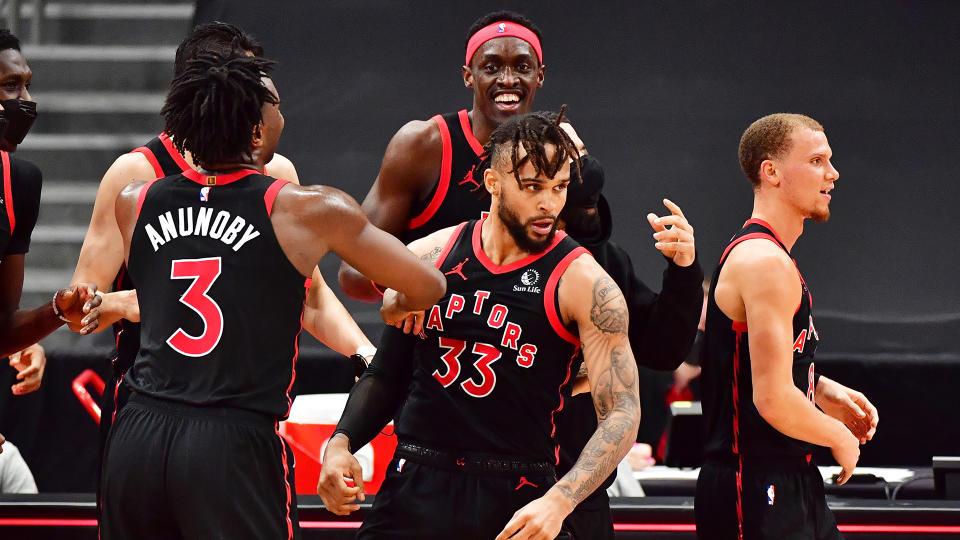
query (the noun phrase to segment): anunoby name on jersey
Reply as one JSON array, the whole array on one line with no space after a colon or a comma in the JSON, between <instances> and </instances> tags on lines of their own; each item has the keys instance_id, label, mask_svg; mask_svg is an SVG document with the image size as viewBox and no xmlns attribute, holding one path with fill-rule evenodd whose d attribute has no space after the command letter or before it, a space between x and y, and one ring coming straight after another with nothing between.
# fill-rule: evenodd
<instances>
[{"instance_id":1,"label":"anunoby name on jersey","mask_svg":"<svg viewBox=\"0 0 960 540\"><path fill-rule=\"evenodd\" d=\"M181 207L176 210L176 219L173 211L168 211L157 216L158 224L157 229L150 223L145 224L144 229L150 241L154 252L158 251L159 247L179 237L202 236L220 241L229 246L236 252L247 243L261 234L241 216L233 216L227 210L219 210L214 217L215 208L205 207ZM162 236L157 230L161 230Z\"/></svg>"}]
</instances>

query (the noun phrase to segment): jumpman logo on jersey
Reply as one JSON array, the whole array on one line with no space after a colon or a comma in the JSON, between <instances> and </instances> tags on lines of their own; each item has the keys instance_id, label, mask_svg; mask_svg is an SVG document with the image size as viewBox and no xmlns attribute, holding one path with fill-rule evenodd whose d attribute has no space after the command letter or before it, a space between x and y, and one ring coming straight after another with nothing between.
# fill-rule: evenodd
<instances>
[{"instance_id":1,"label":"jumpman logo on jersey","mask_svg":"<svg viewBox=\"0 0 960 540\"><path fill-rule=\"evenodd\" d=\"M444 275L449 275L456 274L460 276L463 280L467 280L467 277L462 273L462 269L465 263L471 259L467 258L455 266L449 271L444 273Z\"/></svg>"},{"instance_id":2,"label":"jumpman logo on jersey","mask_svg":"<svg viewBox=\"0 0 960 540\"><path fill-rule=\"evenodd\" d=\"M473 184L477 187L480 187L480 185L474 178L474 171L477 165L474 165L466 174L463 178L457 185L462 185L469 182Z\"/></svg>"},{"instance_id":3,"label":"jumpman logo on jersey","mask_svg":"<svg viewBox=\"0 0 960 540\"><path fill-rule=\"evenodd\" d=\"M539 486L529 481L523 476L521 476L520 481L517 486L516 485L515 491L519 490L522 486L528 485L536 488Z\"/></svg>"}]
</instances>

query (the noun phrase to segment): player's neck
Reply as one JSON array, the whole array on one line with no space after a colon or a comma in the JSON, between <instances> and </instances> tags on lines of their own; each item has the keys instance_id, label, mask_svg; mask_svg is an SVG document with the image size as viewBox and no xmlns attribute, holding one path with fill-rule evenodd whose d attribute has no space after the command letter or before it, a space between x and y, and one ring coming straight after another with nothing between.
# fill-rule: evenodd
<instances>
[{"instance_id":1,"label":"player's neck","mask_svg":"<svg viewBox=\"0 0 960 540\"><path fill-rule=\"evenodd\" d=\"M493 263L499 266L509 265L526 257L531 254L519 247L507 228L495 213L492 211L482 224L481 233L481 244L480 248Z\"/></svg>"},{"instance_id":2,"label":"player's neck","mask_svg":"<svg viewBox=\"0 0 960 540\"><path fill-rule=\"evenodd\" d=\"M206 175L219 175L232 173L241 170L254 170L262 173L264 169L262 164L245 160L239 160L235 161L229 161L211 164L207 167L201 167L195 166L195 170Z\"/></svg>"},{"instance_id":3,"label":"player's neck","mask_svg":"<svg viewBox=\"0 0 960 540\"><path fill-rule=\"evenodd\" d=\"M804 217L791 208L786 207L773 201L766 201L756 197L751 218L760 219L769 224L788 250L792 250L793 246L801 235L803 230Z\"/></svg>"},{"instance_id":4,"label":"player's neck","mask_svg":"<svg viewBox=\"0 0 960 540\"><path fill-rule=\"evenodd\" d=\"M485 145L489 142L491 134L499 126L483 115L475 105L469 114L471 127L474 136L480 144Z\"/></svg>"}]
</instances>

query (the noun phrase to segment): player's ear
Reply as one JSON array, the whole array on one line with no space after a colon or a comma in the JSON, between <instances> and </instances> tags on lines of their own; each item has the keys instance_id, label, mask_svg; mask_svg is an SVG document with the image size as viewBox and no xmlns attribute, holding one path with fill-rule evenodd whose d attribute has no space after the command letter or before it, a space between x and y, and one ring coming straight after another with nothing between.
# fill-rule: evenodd
<instances>
[{"instance_id":1,"label":"player's ear","mask_svg":"<svg viewBox=\"0 0 960 540\"><path fill-rule=\"evenodd\" d=\"M761 183L766 183L775 186L779 186L781 180L777 166L773 161L768 159L763 161L760 165L759 176Z\"/></svg>"},{"instance_id":2,"label":"player's ear","mask_svg":"<svg viewBox=\"0 0 960 540\"><path fill-rule=\"evenodd\" d=\"M490 167L484 171L484 186L491 196L499 196L500 185L498 176L492 167Z\"/></svg>"},{"instance_id":3,"label":"player's ear","mask_svg":"<svg viewBox=\"0 0 960 540\"><path fill-rule=\"evenodd\" d=\"M256 124L253 129L251 141L251 146L255 148L259 148L263 145L264 141L262 130L262 124Z\"/></svg>"},{"instance_id":4,"label":"player's ear","mask_svg":"<svg viewBox=\"0 0 960 540\"><path fill-rule=\"evenodd\" d=\"M462 75L465 87L473 89L474 84L473 73L469 66L464 65L462 68Z\"/></svg>"},{"instance_id":5,"label":"player's ear","mask_svg":"<svg viewBox=\"0 0 960 540\"><path fill-rule=\"evenodd\" d=\"M541 65L538 69L538 79L537 86L538 88L542 87L542 86L544 82L546 65Z\"/></svg>"}]
</instances>

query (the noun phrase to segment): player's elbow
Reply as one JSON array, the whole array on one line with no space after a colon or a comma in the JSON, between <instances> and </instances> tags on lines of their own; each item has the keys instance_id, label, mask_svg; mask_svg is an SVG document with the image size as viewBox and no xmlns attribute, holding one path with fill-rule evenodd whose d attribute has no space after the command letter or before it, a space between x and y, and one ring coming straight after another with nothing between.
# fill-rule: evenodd
<instances>
[{"instance_id":1,"label":"player's elbow","mask_svg":"<svg viewBox=\"0 0 960 540\"><path fill-rule=\"evenodd\" d=\"M344 262L341 265L338 274L338 282L341 289L348 297L357 300L369 302L375 302L380 300L380 294L373 287L371 281Z\"/></svg>"},{"instance_id":2,"label":"player's elbow","mask_svg":"<svg viewBox=\"0 0 960 540\"><path fill-rule=\"evenodd\" d=\"M753 394L753 402L760 416L771 425L778 425L781 419L784 415L782 400L778 398L775 392L755 390Z\"/></svg>"}]
</instances>

